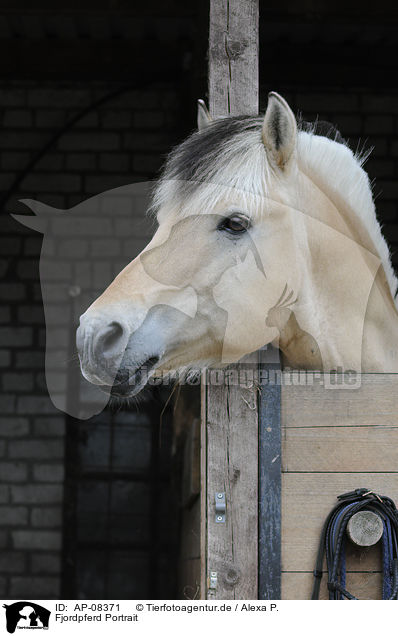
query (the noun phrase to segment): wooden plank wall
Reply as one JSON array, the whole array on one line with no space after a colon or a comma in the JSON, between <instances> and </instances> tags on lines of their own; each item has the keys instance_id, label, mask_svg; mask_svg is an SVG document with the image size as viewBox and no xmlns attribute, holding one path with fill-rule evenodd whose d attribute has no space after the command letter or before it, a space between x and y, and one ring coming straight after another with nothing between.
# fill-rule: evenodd
<instances>
[{"instance_id":1,"label":"wooden plank wall","mask_svg":"<svg viewBox=\"0 0 398 636\"><path fill-rule=\"evenodd\" d=\"M361 376L359 388L325 388L322 378L315 379L311 374L307 374L307 386L303 381L304 374L295 374L284 374L282 396L282 599L309 599L311 594L312 577L321 529L327 514L337 502L336 495L361 487L367 487L398 501L398 374L366 374ZM381 599L380 545L372 548L362 549L350 547L347 560L347 590L362 599ZM325 572L321 589L321 598L328 598ZM295 384L287 385L290 377Z\"/></svg>"},{"instance_id":2,"label":"wooden plank wall","mask_svg":"<svg viewBox=\"0 0 398 636\"><path fill-rule=\"evenodd\" d=\"M203 387L202 418L202 534L202 581L201 598L232 599L257 599L258 550L258 538L257 524L258 514L258 408L257 391L252 380L237 386L215 386L208 383ZM211 116L215 118L227 115L258 114L258 0L210 0L209 48L209 104ZM215 523L215 493L219 491L225 492L227 501L226 524ZM209 589L209 572L217 572L217 587ZM255 353L249 363L257 370L258 357Z\"/></svg>"}]
</instances>

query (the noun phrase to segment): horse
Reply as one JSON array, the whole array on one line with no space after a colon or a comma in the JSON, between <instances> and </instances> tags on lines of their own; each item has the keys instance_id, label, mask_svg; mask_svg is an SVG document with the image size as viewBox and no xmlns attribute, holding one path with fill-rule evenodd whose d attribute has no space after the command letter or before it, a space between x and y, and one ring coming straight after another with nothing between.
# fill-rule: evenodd
<instances>
[{"instance_id":1,"label":"horse","mask_svg":"<svg viewBox=\"0 0 398 636\"><path fill-rule=\"evenodd\" d=\"M111 388L111 394L125 399L138 394L149 379L177 372L180 378L205 368L226 366L269 344L280 349L283 367L321 371L398 372L397 281L377 217L368 176L362 167L367 156L353 153L338 135L326 136L298 124L290 107L279 94L271 92L264 116L243 116L212 120L203 102L199 102L198 129L170 152L153 193L151 208L159 226L146 248L116 276L109 286L81 316L76 338L82 374L92 383Z\"/></svg>"}]
</instances>

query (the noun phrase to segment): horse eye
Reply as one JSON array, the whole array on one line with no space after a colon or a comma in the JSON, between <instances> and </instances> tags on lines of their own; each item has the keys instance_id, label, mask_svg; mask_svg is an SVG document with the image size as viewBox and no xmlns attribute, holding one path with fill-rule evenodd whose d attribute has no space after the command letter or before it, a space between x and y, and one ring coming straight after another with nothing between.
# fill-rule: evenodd
<instances>
[{"instance_id":1,"label":"horse eye","mask_svg":"<svg viewBox=\"0 0 398 636\"><path fill-rule=\"evenodd\" d=\"M219 225L219 229L228 231L233 234L241 234L247 231L250 226L250 222L247 218L240 216L235 215L230 217L223 220Z\"/></svg>"}]
</instances>

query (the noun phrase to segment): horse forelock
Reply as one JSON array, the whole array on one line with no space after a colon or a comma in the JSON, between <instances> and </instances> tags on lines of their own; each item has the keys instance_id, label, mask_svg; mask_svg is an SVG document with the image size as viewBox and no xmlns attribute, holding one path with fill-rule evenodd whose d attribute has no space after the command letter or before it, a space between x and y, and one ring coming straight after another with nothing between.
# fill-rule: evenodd
<instances>
[{"instance_id":1,"label":"horse forelock","mask_svg":"<svg viewBox=\"0 0 398 636\"><path fill-rule=\"evenodd\" d=\"M205 206L206 210L217 204L217 200L225 196L226 190L232 189L243 198L257 198L266 196L270 169L261 135L262 117L231 117L214 121L204 130L192 134L169 154L154 192L152 211L156 212L163 207L184 205L186 211L191 206L187 203L194 200L197 206Z\"/></svg>"},{"instance_id":2,"label":"horse forelock","mask_svg":"<svg viewBox=\"0 0 398 636\"><path fill-rule=\"evenodd\" d=\"M226 188L232 188L244 200L250 199L250 212L256 216L261 209L264 214L264 201L267 197L269 180L273 170L268 161L262 138L263 117L245 116L223 118L214 121L202 131L196 131L170 152L165 163L159 180L155 186L153 196L152 212L156 214L161 208L179 207L182 215L189 213L191 200L195 202L197 207L208 209L216 205L218 200L225 196ZM331 123L318 121L311 124L300 120L298 129L313 135L322 135L340 143L345 143L339 132Z\"/></svg>"}]
</instances>

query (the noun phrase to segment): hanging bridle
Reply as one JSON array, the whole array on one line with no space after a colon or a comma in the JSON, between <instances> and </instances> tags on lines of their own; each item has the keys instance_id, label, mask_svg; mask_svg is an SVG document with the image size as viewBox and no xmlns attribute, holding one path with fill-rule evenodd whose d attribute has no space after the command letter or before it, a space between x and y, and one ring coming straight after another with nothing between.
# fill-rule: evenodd
<instances>
[{"instance_id":1,"label":"hanging bridle","mask_svg":"<svg viewBox=\"0 0 398 636\"><path fill-rule=\"evenodd\" d=\"M398 591L398 512L394 503L389 497L379 495L366 488L359 488L355 490L338 496L340 503L331 511L326 520L322 531L314 573L314 580L311 600L319 600L319 595L324 555L326 551L328 578L329 600L343 600L344 596L348 600L359 600L345 589L346 581L346 564L345 553L346 531L349 520L359 511L371 511L380 517L383 524L382 544L383 582L382 599L387 600L397 599Z\"/></svg>"}]
</instances>

